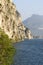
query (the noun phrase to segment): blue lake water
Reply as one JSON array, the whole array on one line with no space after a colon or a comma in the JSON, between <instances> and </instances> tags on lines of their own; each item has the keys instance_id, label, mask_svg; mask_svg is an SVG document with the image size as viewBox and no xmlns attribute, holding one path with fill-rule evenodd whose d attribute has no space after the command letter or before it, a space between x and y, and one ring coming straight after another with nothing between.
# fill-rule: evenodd
<instances>
[{"instance_id":1,"label":"blue lake water","mask_svg":"<svg viewBox=\"0 0 43 65\"><path fill-rule=\"evenodd\" d=\"M33 40L25 40L19 43L14 44L14 46L16 49L16 54L14 58L14 61L12 65L43 65L43 40L41 39L36 39L38 40L35 39Z\"/></svg>"}]
</instances>

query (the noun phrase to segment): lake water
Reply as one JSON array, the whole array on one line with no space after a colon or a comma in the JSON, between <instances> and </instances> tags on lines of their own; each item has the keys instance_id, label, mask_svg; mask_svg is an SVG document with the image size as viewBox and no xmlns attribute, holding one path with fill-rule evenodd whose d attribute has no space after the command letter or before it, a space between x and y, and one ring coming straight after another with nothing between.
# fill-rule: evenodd
<instances>
[{"instance_id":1,"label":"lake water","mask_svg":"<svg viewBox=\"0 0 43 65\"><path fill-rule=\"evenodd\" d=\"M33 40L26 40L16 44L14 46L16 49L16 54L14 58L14 62L13 65L43 65L43 40L41 39L36 39L38 40L35 39Z\"/></svg>"}]
</instances>

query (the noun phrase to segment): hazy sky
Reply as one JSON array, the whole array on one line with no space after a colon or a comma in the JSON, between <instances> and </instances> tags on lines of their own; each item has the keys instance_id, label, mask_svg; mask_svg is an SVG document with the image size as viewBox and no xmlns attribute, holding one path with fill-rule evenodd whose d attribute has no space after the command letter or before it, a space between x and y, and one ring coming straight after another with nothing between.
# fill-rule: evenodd
<instances>
[{"instance_id":1,"label":"hazy sky","mask_svg":"<svg viewBox=\"0 0 43 65\"><path fill-rule=\"evenodd\" d=\"M16 5L17 10L19 11L21 15L23 20L27 18L33 14L43 15L43 0L13 0Z\"/></svg>"}]
</instances>

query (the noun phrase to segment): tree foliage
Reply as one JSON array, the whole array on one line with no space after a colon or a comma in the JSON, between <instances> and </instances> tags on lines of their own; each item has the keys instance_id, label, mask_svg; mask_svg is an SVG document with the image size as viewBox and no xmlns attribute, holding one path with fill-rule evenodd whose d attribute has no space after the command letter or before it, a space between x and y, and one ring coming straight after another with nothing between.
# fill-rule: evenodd
<instances>
[{"instance_id":1,"label":"tree foliage","mask_svg":"<svg viewBox=\"0 0 43 65\"><path fill-rule=\"evenodd\" d=\"M11 41L7 35L3 32L0 30L0 65L10 65L11 64L13 59L13 55L15 54L15 48L12 46Z\"/></svg>"}]
</instances>

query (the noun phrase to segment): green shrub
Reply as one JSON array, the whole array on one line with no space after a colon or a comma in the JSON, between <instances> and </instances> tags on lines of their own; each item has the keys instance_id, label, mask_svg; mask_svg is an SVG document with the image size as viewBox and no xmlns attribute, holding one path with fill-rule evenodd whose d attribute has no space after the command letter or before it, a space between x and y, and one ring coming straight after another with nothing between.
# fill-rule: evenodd
<instances>
[{"instance_id":1,"label":"green shrub","mask_svg":"<svg viewBox=\"0 0 43 65\"><path fill-rule=\"evenodd\" d=\"M11 41L9 38L4 32L0 31L0 65L10 65L11 64L13 59L13 55L15 54L15 48L12 46Z\"/></svg>"},{"instance_id":2,"label":"green shrub","mask_svg":"<svg viewBox=\"0 0 43 65\"><path fill-rule=\"evenodd\" d=\"M10 0L8 0L8 3L10 3Z\"/></svg>"}]
</instances>

